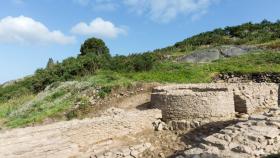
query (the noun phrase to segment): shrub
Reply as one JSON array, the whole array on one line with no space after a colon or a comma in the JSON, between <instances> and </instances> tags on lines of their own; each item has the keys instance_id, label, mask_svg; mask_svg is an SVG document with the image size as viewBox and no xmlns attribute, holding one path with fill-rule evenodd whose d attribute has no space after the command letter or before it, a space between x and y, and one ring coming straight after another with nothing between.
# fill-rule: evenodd
<instances>
[{"instance_id":1,"label":"shrub","mask_svg":"<svg viewBox=\"0 0 280 158\"><path fill-rule=\"evenodd\" d=\"M116 71L135 72L148 71L152 69L156 61L160 60L159 59L156 55L157 54L153 53L147 52L148 53L138 54L132 54L126 57L124 56L118 56L118 55L112 58L110 66L110 69Z\"/></svg>"}]
</instances>

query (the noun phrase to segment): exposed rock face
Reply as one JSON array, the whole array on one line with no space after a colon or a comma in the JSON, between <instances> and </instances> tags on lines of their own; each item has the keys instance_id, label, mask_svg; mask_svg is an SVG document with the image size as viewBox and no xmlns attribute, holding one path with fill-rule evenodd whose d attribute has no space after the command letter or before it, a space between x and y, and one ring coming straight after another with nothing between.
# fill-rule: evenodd
<instances>
[{"instance_id":1,"label":"exposed rock face","mask_svg":"<svg viewBox=\"0 0 280 158\"><path fill-rule=\"evenodd\" d=\"M254 47L246 46L224 46L216 48L202 50L196 51L189 55L183 57L178 60L184 62L197 63L202 63L209 62L220 59L221 58L237 56L250 53L251 51L258 50Z\"/></svg>"},{"instance_id":2,"label":"exposed rock face","mask_svg":"<svg viewBox=\"0 0 280 158\"><path fill-rule=\"evenodd\" d=\"M219 132L204 138L202 143L197 147L187 150L176 158L194 158L192 157L203 158L211 157L218 158L225 158L223 157L236 158L242 157L246 158L259 157L271 154L277 154L280 150L280 109L269 109L271 110L260 115L252 115L248 120L244 122L240 122L235 125L229 126Z\"/></svg>"},{"instance_id":3,"label":"exposed rock face","mask_svg":"<svg viewBox=\"0 0 280 158\"><path fill-rule=\"evenodd\" d=\"M277 84L259 83L248 83L243 84L239 83L240 84L199 84L177 85L160 86L155 88L151 96L151 103L154 108L162 109L163 119L167 123L171 122L172 126L180 129L180 126L185 126L181 128L194 127L213 121L217 121L230 119L236 112L241 113L246 113L250 114L254 112L272 107L278 107L278 90L279 86Z\"/></svg>"},{"instance_id":4,"label":"exposed rock face","mask_svg":"<svg viewBox=\"0 0 280 158\"><path fill-rule=\"evenodd\" d=\"M126 137L135 135L145 130L153 130L153 126L152 123L162 116L160 110L149 110L143 111L135 110L131 111L115 110L113 114L111 109L107 115L97 118L56 123L54 124L36 127L30 127L22 129L17 129L5 132L0 134L0 158L27 158L34 157L38 158L43 157L61 158L76 157L109 157L111 158L118 157L118 155L123 154L128 157L135 157L146 149L150 147L150 143L130 142L131 144L136 143L134 146L126 145L129 141L124 138ZM127 153L119 153L120 149L129 152ZM110 149L111 153L106 151Z\"/></svg>"},{"instance_id":5,"label":"exposed rock face","mask_svg":"<svg viewBox=\"0 0 280 158\"><path fill-rule=\"evenodd\" d=\"M220 59L221 57L220 51L217 49L210 49L206 50L196 51L189 55L183 57L179 59L179 61L193 63L204 63L209 62Z\"/></svg>"}]
</instances>

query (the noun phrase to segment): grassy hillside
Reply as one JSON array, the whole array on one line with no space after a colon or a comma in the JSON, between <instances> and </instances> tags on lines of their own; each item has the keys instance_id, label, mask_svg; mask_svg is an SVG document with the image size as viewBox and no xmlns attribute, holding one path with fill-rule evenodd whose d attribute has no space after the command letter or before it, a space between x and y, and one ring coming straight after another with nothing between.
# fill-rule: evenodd
<instances>
[{"instance_id":1,"label":"grassy hillside","mask_svg":"<svg viewBox=\"0 0 280 158\"><path fill-rule=\"evenodd\" d=\"M280 73L280 52L266 51L237 57L220 60L207 64L199 64L177 63L166 61L156 64L150 71L134 72L118 72L110 70L98 70L95 74L79 78L78 81L73 82L59 83L53 84L53 86L37 95L33 94L28 94L20 95L0 104L0 119L2 123L2 126L13 127L19 127L36 123L41 122L49 117L60 119L71 119L77 117L77 113L86 112L87 108L90 108L90 97L94 94L88 94L87 91L95 91L98 86L100 90L96 92L95 97L103 97L114 88L119 87L126 87L136 83L150 82L169 83L193 83L210 82L214 76L220 73L225 73L234 72L238 73L273 72ZM77 111L70 111L78 104L76 103L83 101L82 107L78 107Z\"/></svg>"},{"instance_id":2,"label":"grassy hillside","mask_svg":"<svg viewBox=\"0 0 280 158\"><path fill-rule=\"evenodd\" d=\"M231 27L219 28L212 31L202 33L186 39L182 41L178 42L174 45L166 48L156 50L156 52L173 53L184 52L188 52L196 49L200 47L204 47L224 45L256 45L265 46L269 47L271 44L271 48L280 48L279 42L280 34L280 20L274 23L264 20L260 23L251 23L251 22L236 26Z\"/></svg>"},{"instance_id":3,"label":"grassy hillside","mask_svg":"<svg viewBox=\"0 0 280 158\"><path fill-rule=\"evenodd\" d=\"M100 39L87 40L82 46L82 53L76 58L71 57L60 63L55 63L51 60L44 69L38 69L33 76L28 77L13 84L5 86L0 86L0 127L21 127L44 122L47 118L58 119L70 119L82 116L90 111L93 100L102 99L114 89L121 87L128 87L134 84L141 83L157 82L162 83L194 83L211 82L215 76L221 73L250 73L271 72L280 73L280 52L276 50L279 48L280 40L280 22L272 23L265 21L259 24L253 24L249 23L234 27L228 27L223 29L219 29L209 32L203 33L175 44L174 46L141 54L132 54L128 56L120 56L110 57L108 49L104 43ZM209 47L223 45L226 44L238 44L253 45L269 49L248 54L236 57L223 59L206 64L195 64L174 62L170 55L186 54L194 50Z\"/></svg>"}]
</instances>

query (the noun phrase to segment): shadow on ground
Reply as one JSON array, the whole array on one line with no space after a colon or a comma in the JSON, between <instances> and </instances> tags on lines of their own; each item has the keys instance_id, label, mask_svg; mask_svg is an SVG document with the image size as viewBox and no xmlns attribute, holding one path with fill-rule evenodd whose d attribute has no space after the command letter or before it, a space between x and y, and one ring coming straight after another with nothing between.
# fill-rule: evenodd
<instances>
[{"instance_id":1,"label":"shadow on ground","mask_svg":"<svg viewBox=\"0 0 280 158\"><path fill-rule=\"evenodd\" d=\"M136 109L143 111L144 110L153 109L151 108L151 104L152 103L148 102L137 106Z\"/></svg>"},{"instance_id":2,"label":"shadow on ground","mask_svg":"<svg viewBox=\"0 0 280 158\"><path fill-rule=\"evenodd\" d=\"M228 126L233 125L240 121L235 120L231 120L229 121L221 121L217 122L209 123L197 128L187 132L180 134L181 140L183 142L187 145L186 146L196 147L200 144L204 142L203 138L205 138L215 133L217 133L221 130ZM170 158L174 158L177 156L182 155L184 151L188 149L189 148L178 151L177 151L173 154L167 157ZM214 158L218 156L216 155L209 155L209 157L213 157Z\"/></svg>"}]
</instances>

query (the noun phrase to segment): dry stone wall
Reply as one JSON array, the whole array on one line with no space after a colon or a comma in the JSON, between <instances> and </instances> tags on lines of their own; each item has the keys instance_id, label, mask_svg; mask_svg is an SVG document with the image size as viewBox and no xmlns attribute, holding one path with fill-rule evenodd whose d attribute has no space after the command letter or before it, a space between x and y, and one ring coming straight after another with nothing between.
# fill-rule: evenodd
<instances>
[{"instance_id":1,"label":"dry stone wall","mask_svg":"<svg viewBox=\"0 0 280 158\"><path fill-rule=\"evenodd\" d=\"M235 107L236 112L244 113L248 113L250 114L255 112L256 111L266 109L272 107L278 107L278 92L279 86L278 84L268 83L251 83L245 84L239 83L237 84L226 84L224 85L228 85L229 89L231 89L234 95Z\"/></svg>"},{"instance_id":2,"label":"dry stone wall","mask_svg":"<svg viewBox=\"0 0 280 158\"><path fill-rule=\"evenodd\" d=\"M213 87L206 85L198 89L185 87L183 86L173 89L167 89L166 91L162 91L156 92L152 94L152 105L162 110L163 118L164 121L178 120L202 120L206 118L208 119L212 119L231 116L235 113L234 107L234 103L233 99L225 99L228 98L233 98L233 93L226 88L220 87Z\"/></svg>"},{"instance_id":3,"label":"dry stone wall","mask_svg":"<svg viewBox=\"0 0 280 158\"><path fill-rule=\"evenodd\" d=\"M278 107L278 91L279 85L270 83L249 83L227 84L229 83L219 84L216 83L212 84L192 84L172 85L162 86L154 88L151 98L151 103L154 108L162 109L163 120L167 122L173 121L180 122L188 121L217 120L225 120L233 116L236 112L241 113L246 113L250 114L257 111L273 107Z\"/></svg>"}]
</instances>

